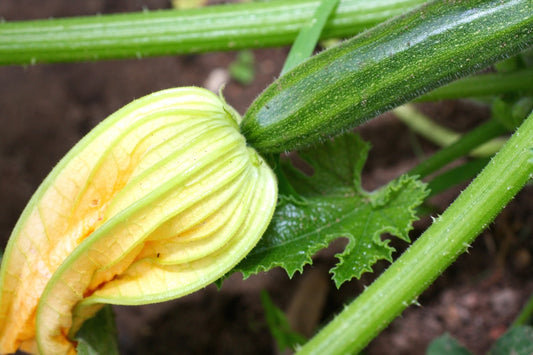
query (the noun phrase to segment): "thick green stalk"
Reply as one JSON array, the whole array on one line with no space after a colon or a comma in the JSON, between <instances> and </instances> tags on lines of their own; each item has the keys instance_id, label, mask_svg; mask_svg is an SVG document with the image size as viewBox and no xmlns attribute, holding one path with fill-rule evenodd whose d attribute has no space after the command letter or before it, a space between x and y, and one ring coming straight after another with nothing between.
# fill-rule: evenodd
<instances>
[{"instance_id":1,"label":"thick green stalk","mask_svg":"<svg viewBox=\"0 0 533 355\"><path fill-rule=\"evenodd\" d=\"M462 253L466 250L475 238L494 218L499 212L515 195L533 175L533 112L501 150L473 182L441 216L435 219L431 227L371 285L353 302L302 348L298 354L343 354L354 353L361 350L383 329L408 306L415 302L418 296Z\"/></svg>"},{"instance_id":2,"label":"thick green stalk","mask_svg":"<svg viewBox=\"0 0 533 355\"><path fill-rule=\"evenodd\" d=\"M30 64L42 62L65 62L192 53L285 45L293 42L301 27L311 18L318 4L319 0L278 0L266 2L255 2L214 6L188 10L164 10L136 13L57 19L0 23L0 64ZM323 38L351 36L361 31L424 2L424 0L343 0L328 21L322 34Z\"/></svg>"},{"instance_id":3,"label":"thick green stalk","mask_svg":"<svg viewBox=\"0 0 533 355\"><path fill-rule=\"evenodd\" d=\"M454 1L436 0L414 10L408 14L383 23L337 46L322 52L283 75L265 90L250 107L241 124L242 131L250 145L262 152L279 152L301 148L348 129L392 108L396 107L457 78L473 73L505 57L516 54L533 44L533 3L529 0L484 0Z\"/></svg>"}]
</instances>

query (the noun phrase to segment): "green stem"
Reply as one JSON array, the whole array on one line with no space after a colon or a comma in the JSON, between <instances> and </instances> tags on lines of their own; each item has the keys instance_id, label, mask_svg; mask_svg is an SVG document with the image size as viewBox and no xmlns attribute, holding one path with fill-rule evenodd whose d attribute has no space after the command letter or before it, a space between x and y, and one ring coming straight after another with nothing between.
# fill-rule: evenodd
<instances>
[{"instance_id":1,"label":"green stem","mask_svg":"<svg viewBox=\"0 0 533 355\"><path fill-rule=\"evenodd\" d=\"M516 92L528 90L533 90L533 69L529 69L506 73L495 73L472 76L458 80L447 85L439 88L415 100L416 102L433 101L465 98L470 97L482 97L498 95L511 92Z\"/></svg>"},{"instance_id":2,"label":"green stem","mask_svg":"<svg viewBox=\"0 0 533 355\"><path fill-rule=\"evenodd\" d=\"M436 123L418 110L413 104L407 104L393 109L393 114L414 131L430 141L440 146L448 146L457 140L461 135L451 130Z\"/></svg>"},{"instance_id":3,"label":"green stem","mask_svg":"<svg viewBox=\"0 0 533 355\"><path fill-rule=\"evenodd\" d=\"M486 142L506 132L506 130L501 124L494 120L491 120L475 128L459 138L455 142L440 150L429 158L422 162L409 172L410 175L417 175L422 178L438 170L456 159L466 155L475 148L483 144L482 148ZM491 151L490 153L494 154L497 151Z\"/></svg>"},{"instance_id":4,"label":"green stem","mask_svg":"<svg viewBox=\"0 0 533 355\"><path fill-rule=\"evenodd\" d=\"M65 62L192 53L285 45L292 43L301 27L312 17L320 0L267 1L213 6L181 11L173 10L146 11L139 13L105 15L84 17L0 23L0 64L33 64L41 62ZM321 38L351 36L391 17L402 13L424 2L424 0L381 0L377 1L355 0L343 0L326 24Z\"/></svg>"},{"instance_id":5,"label":"green stem","mask_svg":"<svg viewBox=\"0 0 533 355\"><path fill-rule=\"evenodd\" d=\"M482 169L490 162L490 158L480 158L467 162L464 164L449 170L441 174L429 181L427 187L430 191L430 192L426 199L428 199L452 187L476 177Z\"/></svg>"},{"instance_id":6,"label":"green stem","mask_svg":"<svg viewBox=\"0 0 533 355\"><path fill-rule=\"evenodd\" d=\"M322 0L319 4L314 13L312 18L301 28L292 46L288 56L281 71L281 76L312 55L312 53L320 37L324 27L328 19L338 4L340 0Z\"/></svg>"},{"instance_id":7,"label":"green stem","mask_svg":"<svg viewBox=\"0 0 533 355\"><path fill-rule=\"evenodd\" d=\"M409 305L416 302L416 298L464 251L475 238L494 218L533 175L532 149L533 145L533 112L481 173L445 212L435 220L431 227L371 285L353 302L300 350L299 354L346 354L360 351L383 329Z\"/></svg>"}]
</instances>

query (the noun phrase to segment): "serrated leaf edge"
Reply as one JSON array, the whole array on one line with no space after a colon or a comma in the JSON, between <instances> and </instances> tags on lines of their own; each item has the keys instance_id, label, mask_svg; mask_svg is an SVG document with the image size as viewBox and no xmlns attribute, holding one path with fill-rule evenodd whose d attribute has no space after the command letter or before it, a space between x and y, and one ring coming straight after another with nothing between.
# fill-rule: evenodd
<instances>
[{"instance_id":1,"label":"serrated leaf edge","mask_svg":"<svg viewBox=\"0 0 533 355\"><path fill-rule=\"evenodd\" d=\"M386 205L392 192L399 192L403 186L414 184L413 189L420 189L421 193L417 199L412 203L408 210L409 214L409 222L404 231L400 231L397 227L386 226L377 230L372 236L372 242L377 245L385 248L389 251L386 257L380 258L376 256L369 259L372 265L381 260L393 261L392 254L397 250L390 246L390 239L386 239L382 240L381 237L384 233L388 233L410 244L409 232L413 229L413 222L417 219L415 207L421 204L429 193L425 183L422 182L415 177L407 175L403 175L398 178L390 182L386 185L380 188L369 195L372 206L375 207ZM372 272L372 267L366 266L360 269L360 272L356 273L349 279L342 280L338 278L336 272L345 261L344 256L353 251L349 249L350 245L348 244L342 253L335 254L335 257L339 260L334 267L329 270L332 275L332 279L338 289L343 283L355 278L360 278L366 272ZM377 198L384 198L386 201L381 201L377 204L374 203ZM379 196L381 192L386 196ZM350 243L354 242L350 239Z\"/></svg>"}]
</instances>

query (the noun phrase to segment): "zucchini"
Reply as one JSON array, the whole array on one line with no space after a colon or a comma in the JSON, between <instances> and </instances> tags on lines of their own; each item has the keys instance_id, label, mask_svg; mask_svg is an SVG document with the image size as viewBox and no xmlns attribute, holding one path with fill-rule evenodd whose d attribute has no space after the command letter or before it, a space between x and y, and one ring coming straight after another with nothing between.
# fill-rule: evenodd
<instances>
[{"instance_id":1,"label":"zucchini","mask_svg":"<svg viewBox=\"0 0 533 355\"><path fill-rule=\"evenodd\" d=\"M484 68L494 62L517 53L533 44L533 2L529 0L479 0L459 1L437 0L424 5L405 15L379 25L304 62L275 81L255 100L243 118L241 129L249 144L262 153L275 153L301 148L353 127L388 110L407 102L441 85Z\"/></svg>"}]
</instances>

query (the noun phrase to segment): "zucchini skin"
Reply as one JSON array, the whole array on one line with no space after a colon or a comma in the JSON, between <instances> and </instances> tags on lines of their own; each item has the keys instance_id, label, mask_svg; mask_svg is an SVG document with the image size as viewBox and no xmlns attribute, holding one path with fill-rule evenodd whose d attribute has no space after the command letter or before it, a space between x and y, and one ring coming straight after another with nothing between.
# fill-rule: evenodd
<instances>
[{"instance_id":1,"label":"zucchini skin","mask_svg":"<svg viewBox=\"0 0 533 355\"><path fill-rule=\"evenodd\" d=\"M261 153L276 153L304 147L351 128L386 111L409 101L441 85L484 68L494 62L517 53L533 44L533 2L529 0L475 0L461 1L437 0L421 6L407 14L381 24L306 61L279 78L255 100L243 118L241 129L249 144Z\"/></svg>"}]
</instances>

